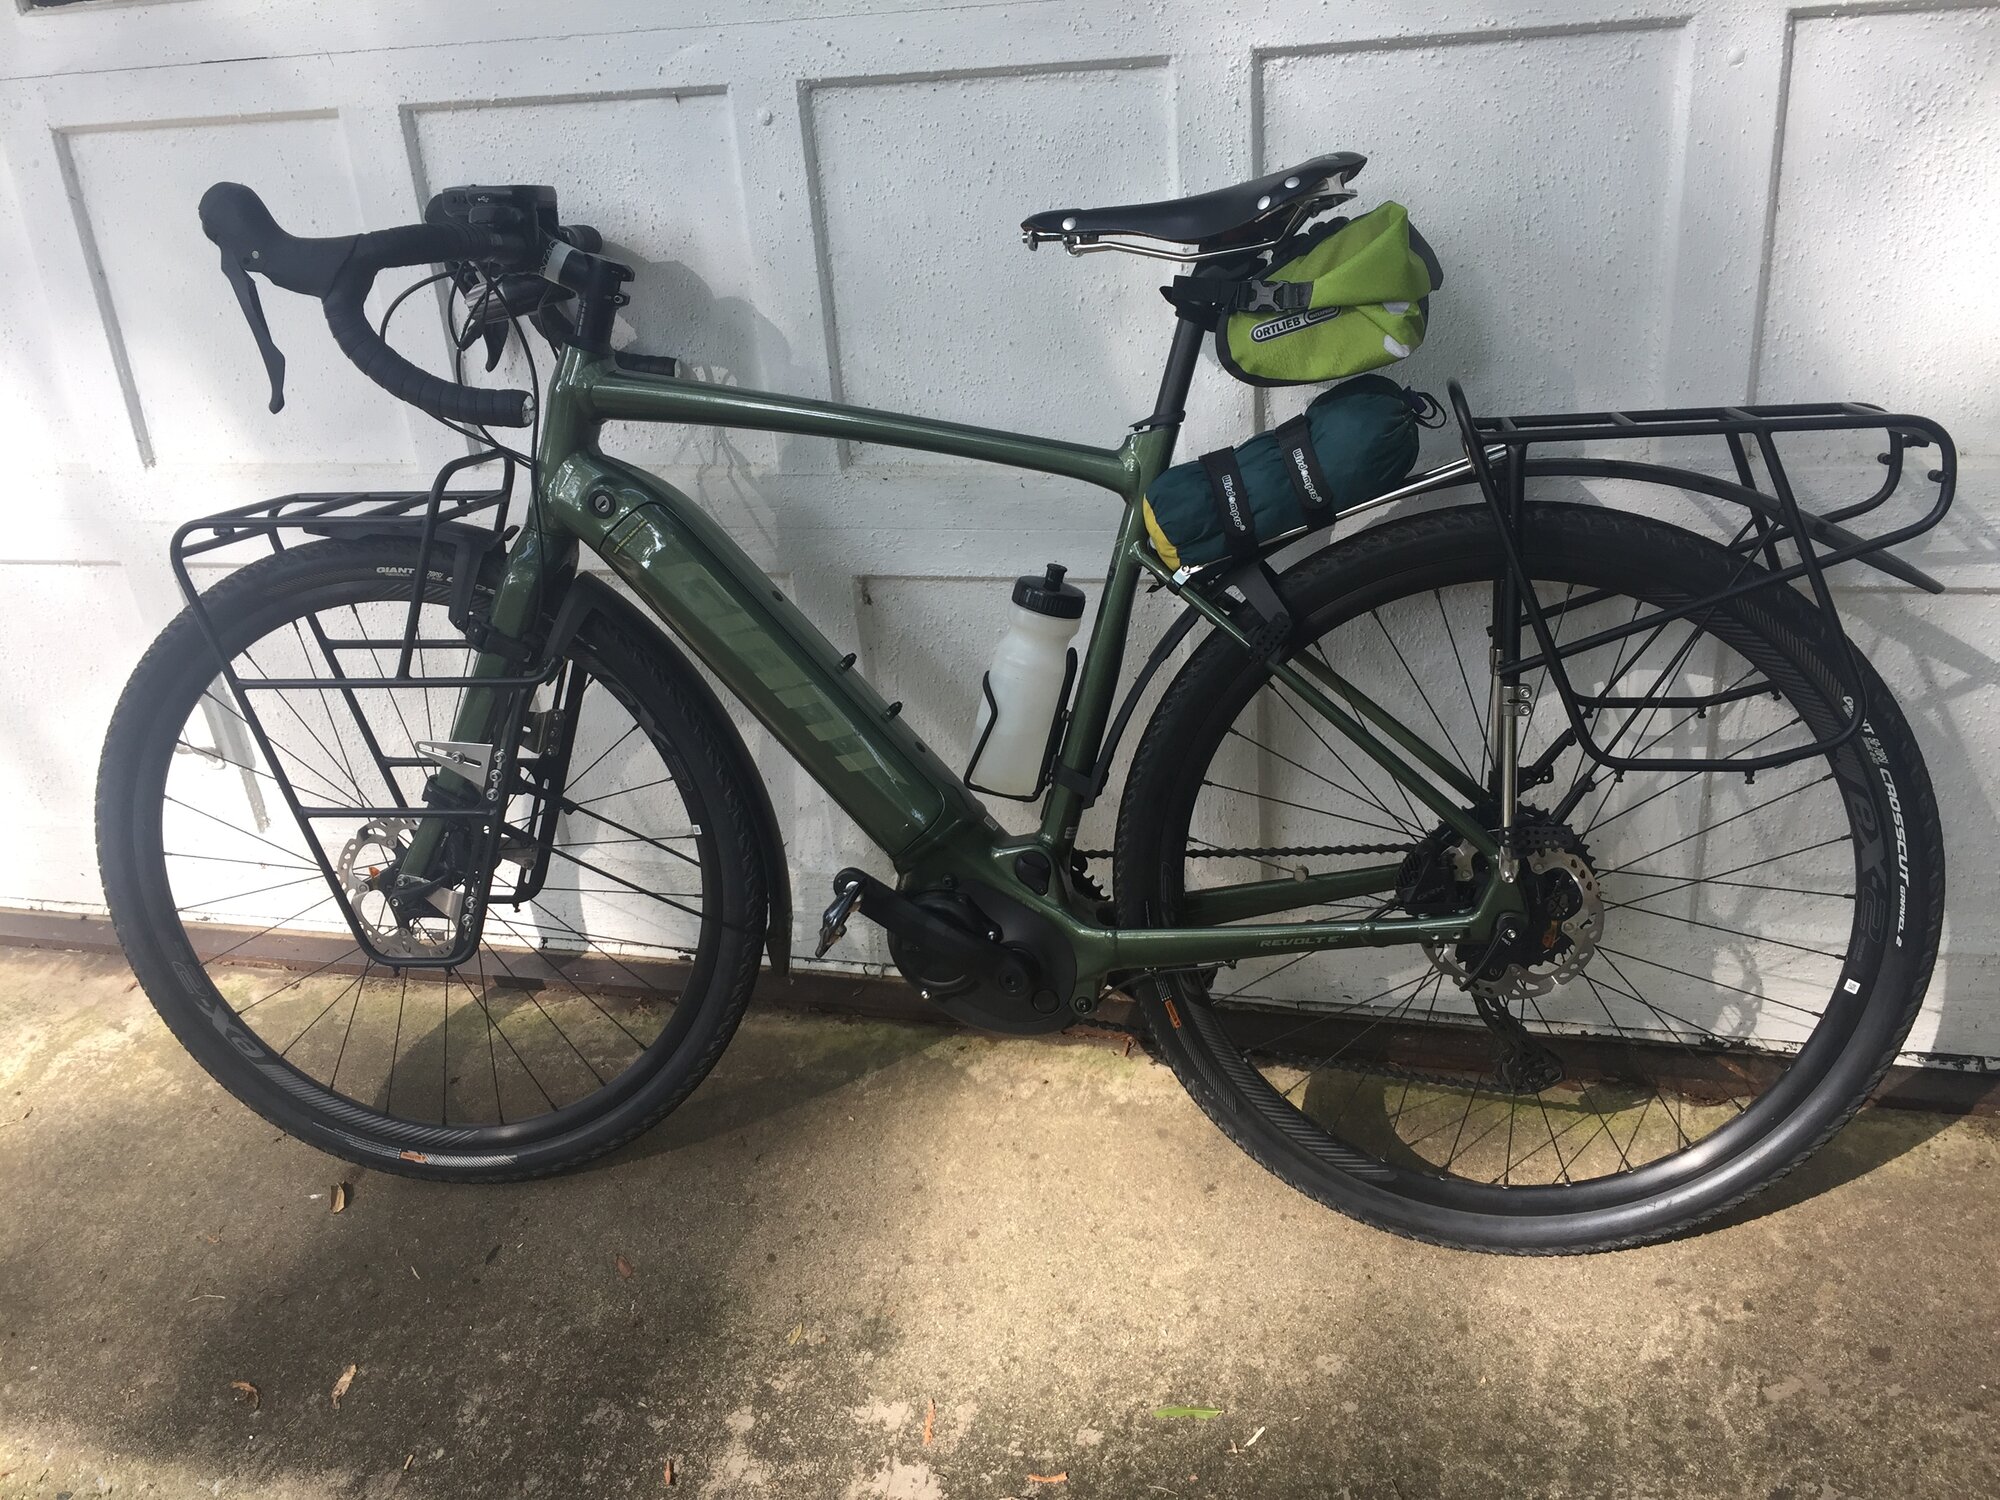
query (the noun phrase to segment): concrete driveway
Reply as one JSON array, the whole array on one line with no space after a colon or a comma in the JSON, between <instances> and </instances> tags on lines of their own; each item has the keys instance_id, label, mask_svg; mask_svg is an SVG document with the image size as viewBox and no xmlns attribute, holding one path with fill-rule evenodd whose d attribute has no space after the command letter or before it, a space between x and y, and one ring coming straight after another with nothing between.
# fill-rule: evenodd
<instances>
[{"instance_id":1,"label":"concrete driveway","mask_svg":"<svg viewBox=\"0 0 2000 1500\"><path fill-rule=\"evenodd\" d=\"M358 1171L286 1140L229 1099L179 1052L116 960L11 949L0 963L0 1496L673 1496L964 1500L1256 1496L1974 1496L2000 1493L1997 1132L1993 1122L1873 1110L1751 1214L1685 1243L1583 1260L1511 1260L1432 1250L1345 1222L1268 1178L1209 1127L1164 1069L1110 1041L999 1042L935 1028L757 1012L693 1101L637 1146L577 1176L525 1187L441 1189ZM1209 1420L1155 1414L1171 1406L1220 1408Z\"/></svg>"}]
</instances>

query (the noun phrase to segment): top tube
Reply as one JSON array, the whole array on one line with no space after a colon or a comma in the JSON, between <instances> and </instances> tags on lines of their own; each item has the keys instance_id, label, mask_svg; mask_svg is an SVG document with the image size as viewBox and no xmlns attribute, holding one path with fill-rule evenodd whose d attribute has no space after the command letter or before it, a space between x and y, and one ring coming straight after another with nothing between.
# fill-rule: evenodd
<instances>
[{"instance_id":1,"label":"top tube","mask_svg":"<svg viewBox=\"0 0 2000 1500\"><path fill-rule=\"evenodd\" d=\"M793 433L935 452L1071 478L1114 492L1129 501L1140 493L1141 479L1134 443L1108 449L923 417L891 413L812 399L622 370L611 360L592 360L577 367L573 390L597 419L670 422Z\"/></svg>"}]
</instances>

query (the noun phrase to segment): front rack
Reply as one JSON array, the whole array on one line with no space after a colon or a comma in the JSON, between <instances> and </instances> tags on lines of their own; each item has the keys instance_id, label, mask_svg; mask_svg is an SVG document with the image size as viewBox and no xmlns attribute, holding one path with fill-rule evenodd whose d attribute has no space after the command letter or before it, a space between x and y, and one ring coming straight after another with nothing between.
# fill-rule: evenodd
<instances>
[{"instance_id":1,"label":"front rack","mask_svg":"<svg viewBox=\"0 0 2000 1500\"><path fill-rule=\"evenodd\" d=\"M392 968L451 968L468 961L478 949L496 861L513 858L522 871L509 900L532 899L546 870L545 844L554 822L550 789L560 786L567 750L566 689L558 685L556 707L541 716L527 713L534 691L558 676L560 653L529 650L492 632L475 607L475 582L484 553L504 542L516 465L511 455L488 451L452 460L425 491L300 493L263 500L188 522L175 531L169 550L173 573L234 700L234 713L249 733L364 954ZM190 574L190 561L261 540L273 554L285 552L288 538L361 538L385 534L417 540L408 604L399 633L332 634L316 613L303 620L328 675L305 676L239 673ZM328 805L324 795L303 796L258 709L258 699L290 691L316 692L321 703L341 702L385 792L370 805ZM363 915L353 871L336 868L314 827L334 820L361 824L340 860L353 865L357 843L388 849L420 822L458 831L457 876L424 891L422 920ZM363 692L484 691L492 696L490 744L412 738L412 754L389 754L361 701ZM420 633L423 606L438 580L432 564L443 547L451 549L450 637L427 638ZM508 664L497 673L443 674L420 670L423 651L469 648ZM499 460L499 483L485 489L452 491L454 475ZM412 798L398 772L427 771L423 792ZM526 815L510 825L507 808L524 791L531 798Z\"/></svg>"},{"instance_id":2,"label":"front rack","mask_svg":"<svg viewBox=\"0 0 2000 1500\"><path fill-rule=\"evenodd\" d=\"M1504 680L1543 668L1558 692L1577 746L1608 770L1756 772L1825 754L1852 739L1867 720L1866 678L1825 579L1827 568L1858 560L1934 593L1943 586L1886 550L1936 527L1953 503L1957 463L1954 445L1942 426L1928 419L1852 402L1475 417L1458 381L1447 386L1466 458L1498 525L1504 558L1534 642L1534 651L1495 665ZM1568 642L1560 640L1523 567L1519 543L1531 449L1537 445L1691 438L1721 438L1736 476L1734 483L1696 470L1604 457L1567 458L1539 467L1569 476L1661 482L1744 506L1751 514L1727 546L1744 558L1737 579L1712 595L1666 607ZM1803 579L1838 649L1845 718L1839 726L1806 744L1757 755L1718 757L1621 755L1595 737L1592 722L1604 709L1683 708L1694 714L1771 691L1769 683L1754 682L1709 694L1637 697L1578 692L1564 664L1580 654L1697 616L1705 621L1720 605L1755 592L1789 585ZM1880 430L1889 446L1877 459L1888 471L1879 488L1862 500L1819 514L1803 510L1777 448L1779 434ZM1858 536L1843 523L1882 507L1902 484L1907 451L1936 446L1940 462L1923 476L1938 490L1929 508L1914 520L1871 536ZM1757 486L1753 448L1771 487L1768 494ZM1594 601L1588 596L1565 603L1572 610ZM1787 562L1780 548L1788 545L1797 559Z\"/></svg>"}]
</instances>

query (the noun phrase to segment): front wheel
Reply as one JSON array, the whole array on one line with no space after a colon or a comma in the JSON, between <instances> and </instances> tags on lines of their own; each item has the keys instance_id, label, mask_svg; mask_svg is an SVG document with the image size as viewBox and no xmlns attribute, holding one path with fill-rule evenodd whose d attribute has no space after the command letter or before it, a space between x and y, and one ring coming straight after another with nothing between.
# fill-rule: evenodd
<instances>
[{"instance_id":1,"label":"front wheel","mask_svg":"<svg viewBox=\"0 0 2000 1500\"><path fill-rule=\"evenodd\" d=\"M1583 758L1541 673L1525 678L1537 703L1522 731L1521 874L1530 914L1522 937L1501 954L1446 945L1314 952L1156 978L1141 988L1155 1041L1200 1106L1256 1160L1307 1194L1356 1218L1416 1238L1483 1250L1549 1253L1610 1249L1684 1232L1784 1174L1848 1119L1897 1054L1928 984L1944 909L1941 841L1931 785L1909 728L1881 680L1866 668L1867 723L1834 752L1763 772L1605 772ZM1285 921L1466 910L1489 871L1432 813L1220 635L1197 651L1167 690L1138 750L1118 821L1116 882L1123 924L1173 926L1190 893L1212 886L1402 861L1397 889L1286 914ZM1500 550L1490 513L1478 506L1392 521L1304 561L1280 581L1295 627L1287 654L1326 663L1485 783L1490 771L1487 635ZM1624 699L1593 721L1597 740L1626 755L1747 758L1825 739L1847 721L1835 644L1799 594L1774 587L1584 652L1567 663L1578 692ZM1603 509L1533 504L1523 526L1524 564L1562 639L1573 640L1718 591L1755 570L1743 556L1664 523Z\"/></svg>"},{"instance_id":2,"label":"front wheel","mask_svg":"<svg viewBox=\"0 0 2000 1500\"><path fill-rule=\"evenodd\" d=\"M651 1126L699 1084L733 1033L758 971L767 886L749 791L737 778L729 725L711 699L660 666L650 644L600 616L588 621L524 721L522 757L564 755L550 808L523 778L510 797L479 949L450 969L395 964L450 929L451 890L393 909L380 893L418 834L432 761L417 746L451 739L460 688L355 686L395 672L398 641L410 621L414 541L314 542L240 569L204 594L210 622L239 679L295 683L254 692L260 742L191 612L173 622L141 661L113 716L99 773L97 833L108 904L132 969L174 1034L225 1089L283 1129L327 1151L386 1171L451 1180L504 1180L557 1172L614 1148ZM463 678L475 654L453 621L451 564L433 565L415 623L417 676ZM333 810L304 832L285 802L279 771L303 804ZM490 601L490 574L470 587L475 615ZM344 899L324 877L322 855L348 894Z\"/></svg>"}]
</instances>

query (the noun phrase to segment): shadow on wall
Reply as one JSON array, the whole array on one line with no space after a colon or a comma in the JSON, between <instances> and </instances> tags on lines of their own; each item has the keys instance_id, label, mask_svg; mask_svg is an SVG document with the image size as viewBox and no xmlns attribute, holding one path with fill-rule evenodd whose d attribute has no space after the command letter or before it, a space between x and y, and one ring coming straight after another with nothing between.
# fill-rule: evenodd
<instances>
[{"instance_id":1,"label":"shadow on wall","mask_svg":"<svg viewBox=\"0 0 2000 1500\"><path fill-rule=\"evenodd\" d=\"M632 266L637 275L628 289L631 301L624 315L633 332L632 351L675 356L683 378L720 385L744 385L781 392L796 390L805 380L785 334L744 297L719 297L694 270L678 260L647 261L628 246L607 240L604 252ZM694 469L696 495L713 512L721 501L750 518L768 556L777 555L780 523L777 511L752 478L758 466L735 431L703 427L656 428L614 423L611 430L629 445L633 459L649 467ZM773 456L780 471L813 468L804 448L814 441L793 436L774 439L783 445Z\"/></svg>"}]
</instances>

